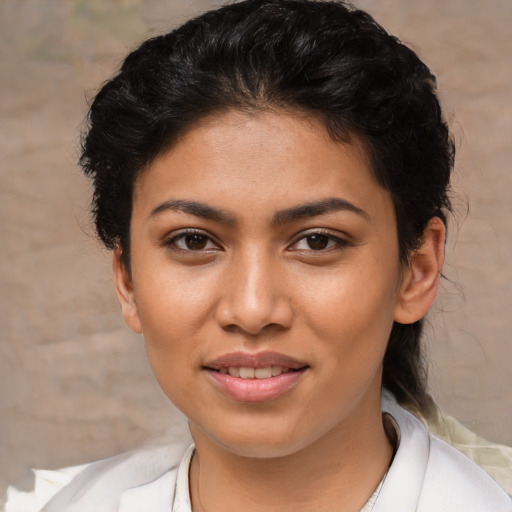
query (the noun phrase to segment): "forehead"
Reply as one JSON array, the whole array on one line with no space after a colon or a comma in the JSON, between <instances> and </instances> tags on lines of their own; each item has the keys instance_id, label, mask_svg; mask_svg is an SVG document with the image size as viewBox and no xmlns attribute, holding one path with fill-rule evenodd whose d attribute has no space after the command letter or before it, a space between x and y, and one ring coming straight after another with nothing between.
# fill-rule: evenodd
<instances>
[{"instance_id":1,"label":"forehead","mask_svg":"<svg viewBox=\"0 0 512 512\"><path fill-rule=\"evenodd\" d=\"M266 209L269 213L302 202L316 200L335 195L351 201L377 206L390 201L388 192L378 184L371 169L364 146L355 136L350 143L335 142L319 120L304 115L272 112L252 114L229 112L207 118L191 129L168 150L156 158L138 178L134 191L134 210L147 212L160 202L172 199L193 199L220 207L247 212L256 211L260 214Z\"/></svg>"}]
</instances>

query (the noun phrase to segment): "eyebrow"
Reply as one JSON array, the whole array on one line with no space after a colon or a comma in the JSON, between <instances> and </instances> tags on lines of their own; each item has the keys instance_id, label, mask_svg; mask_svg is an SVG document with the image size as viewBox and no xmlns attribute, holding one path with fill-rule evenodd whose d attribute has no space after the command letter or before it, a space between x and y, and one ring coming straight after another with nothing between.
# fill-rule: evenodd
<instances>
[{"instance_id":1,"label":"eyebrow","mask_svg":"<svg viewBox=\"0 0 512 512\"><path fill-rule=\"evenodd\" d=\"M308 203L282 210L276 213L273 218L273 224L278 225L287 224L299 220L338 211L347 211L355 213L359 215L369 222L370 218L367 212L350 202L344 199L334 197ZM213 207L203 203L190 200L168 200L159 205L151 211L150 218L167 211L177 211L203 218L227 224L235 224L235 219L233 215L219 208Z\"/></svg>"},{"instance_id":2,"label":"eyebrow","mask_svg":"<svg viewBox=\"0 0 512 512\"><path fill-rule=\"evenodd\" d=\"M313 217L337 211L349 211L361 216L368 222L370 222L370 217L367 212L350 202L344 199L334 197L324 199L314 202L304 204L296 207L292 207L278 212L274 215L273 224L280 225L290 223L304 218Z\"/></svg>"},{"instance_id":3,"label":"eyebrow","mask_svg":"<svg viewBox=\"0 0 512 512\"><path fill-rule=\"evenodd\" d=\"M166 211L178 211L206 219L229 224L234 224L234 217L229 213L221 209L213 207L203 203L189 200L169 200L164 202L152 210L150 217L156 216Z\"/></svg>"}]
</instances>

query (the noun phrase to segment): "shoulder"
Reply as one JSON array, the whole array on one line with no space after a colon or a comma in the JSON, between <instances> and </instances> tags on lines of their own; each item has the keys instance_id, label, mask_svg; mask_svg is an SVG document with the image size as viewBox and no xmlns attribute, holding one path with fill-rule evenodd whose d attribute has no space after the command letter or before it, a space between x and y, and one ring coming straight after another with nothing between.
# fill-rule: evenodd
<instances>
[{"instance_id":1,"label":"shoulder","mask_svg":"<svg viewBox=\"0 0 512 512\"><path fill-rule=\"evenodd\" d=\"M168 510L173 497L174 484L179 463L189 443L175 443L136 450L81 466L55 471L36 471L36 485L33 493L21 493L9 488L5 512L91 512L113 512L138 510L134 506L142 501L145 507L151 505L151 511Z\"/></svg>"},{"instance_id":2,"label":"shoulder","mask_svg":"<svg viewBox=\"0 0 512 512\"><path fill-rule=\"evenodd\" d=\"M437 512L499 512L512 511L512 501L502 488L482 469L453 447L429 433L420 421L396 403L393 398L385 395L383 399L383 411L388 412L395 420L399 430L400 444L388 474L381 495L382 500L381 507L374 509L385 511L392 505L391 510L396 512L414 510L421 512L429 512L433 510Z\"/></svg>"},{"instance_id":3,"label":"shoulder","mask_svg":"<svg viewBox=\"0 0 512 512\"><path fill-rule=\"evenodd\" d=\"M438 406L434 405L427 415L423 416L427 429L438 438L455 448L481 467L508 493L512 495L512 447L491 442L479 436L464 426L454 418L444 413Z\"/></svg>"},{"instance_id":4,"label":"shoulder","mask_svg":"<svg viewBox=\"0 0 512 512\"><path fill-rule=\"evenodd\" d=\"M460 510L489 512L512 511L512 501L502 488L481 468L456 449L434 436L430 434L430 452L420 502L422 506L421 510L430 511L433 506L437 510L451 511L455 505L459 505Z\"/></svg>"}]
</instances>

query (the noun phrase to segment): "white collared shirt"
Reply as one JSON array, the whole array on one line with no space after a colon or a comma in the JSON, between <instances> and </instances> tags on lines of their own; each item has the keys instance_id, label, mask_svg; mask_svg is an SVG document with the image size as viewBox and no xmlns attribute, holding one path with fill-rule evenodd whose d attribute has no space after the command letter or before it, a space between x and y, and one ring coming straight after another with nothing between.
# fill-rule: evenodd
<instances>
[{"instance_id":1,"label":"white collared shirt","mask_svg":"<svg viewBox=\"0 0 512 512\"><path fill-rule=\"evenodd\" d=\"M190 465L195 449L194 445L191 445L183 457L178 468L177 473L173 505L172 508L172 512L192 512L189 481ZM361 510L359 512L372 512L374 506L384 483L387 473L386 473L373 493Z\"/></svg>"},{"instance_id":2,"label":"white collared shirt","mask_svg":"<svg viewBox=\"0 0 512 512\"><path fill-rule=\"evenodd\" d=\"M67 472L47 472L36 474L36 490L31 493L22 493L10 488L5 512L124 512L171 512L190 512L190 499L188 491L188 468L192 451L187 449L190 442L180 443L139 450L86 465L74 471L68 468ZM390 414L398 426L400 434L400 444L373 506L373 512L512 512L512 499L478 466L452 447L428 433L424 425L398 404L390 394L383 393L382 410ZM182 483L175 500L175 491L180 468L186 476L187 484ZM41 509L41 504L48 501L47 505ZM47 482L42 486L41 478Z\"/></svg>"}]
</instances>

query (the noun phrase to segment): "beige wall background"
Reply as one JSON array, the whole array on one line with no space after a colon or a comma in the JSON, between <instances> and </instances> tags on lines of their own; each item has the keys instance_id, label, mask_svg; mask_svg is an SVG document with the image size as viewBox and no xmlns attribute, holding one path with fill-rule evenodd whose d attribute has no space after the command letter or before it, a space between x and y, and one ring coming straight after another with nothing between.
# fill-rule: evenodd
<instances>
[{"instance_id":1,"label":"beige wall background","mask_svg":"<svg viewBox=\"0 0 512 512\"><path fill-rule=\"evenodd\" d=\"M131 334L121 320L111 284L109 255L97 245L88 223L89 187L76 166L78 135L90 96L115 71L124 55L146 37L161 33L199 12L222 2L163 0L0 0L0 176L0 495L8 482L25 482L29 466L54 468L104 457L137 446L158 435L180 436L186 425L151 378L141 339ZM386 28L417 49L438 76L441 99L457 140L458 160L454 183L456 218L451 227L445 285L431 317L426 340L431 356L431 390L440 404L477 433L512 445L512 346L509 323L512 312L512 182L511 107L512 3L508 0L431 0L427 2L404 0L358 0L356 4L371 11Z\"/></svg>"}]
</instances>

